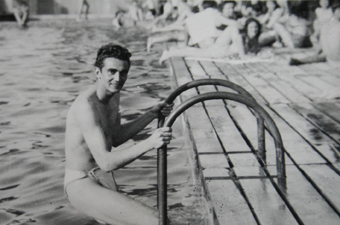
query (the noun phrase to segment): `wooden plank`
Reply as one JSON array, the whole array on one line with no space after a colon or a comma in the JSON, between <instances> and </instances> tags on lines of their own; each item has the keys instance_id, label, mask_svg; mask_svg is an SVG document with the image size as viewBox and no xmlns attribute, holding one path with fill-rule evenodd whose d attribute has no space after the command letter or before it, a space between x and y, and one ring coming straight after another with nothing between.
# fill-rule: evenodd
<instances>
[{"instance_id":1,"label":"wooden plank","mask_svg":"<svg viewBox=\"0 0 340 225\"><path fill-rule=\"evenodd\" d=\"M339 71L338 73L339 69L340 68L337 68L333 65L330 63L314 63L313 66L316 67L321 71L323 71L323 73L331 76L339 78L340 76Z\"/></svg>"},{"instance_id":2,"label":"wooden plank","mask_svg":"<svg viewBox=\"0 0 340 225\"><path fill-rule=\"evenodd\" d=\"M214 62L202 61L200 61L201 66L203 67L207 75L211 77L211 78L218 79L225 79L225 77L223 73L221 71L215 64Z\"/></svg>"},{"instance_id":3,"label":"wooden plank","mask_svg":"<svg viewBox=\"0 0 340 225\"><path fill-rule=\"evenodd\" d=\"M194 140L193 140L196 146L198 154L199 153L205 153L218 152L223 153L221 146L217 138L217 136L209 120L207 115L203 109L203 107L199 105L189 108L186 112L191 132L193 136Z\"/></svg>"},{"instance_id":4,"label":"wooden plank","mask_svg":"<svg viewBox=\"0 0 340 225\"><path fill-rule=\"evenodd\" d=\"M177 57L175 58L171 58L171 67L172 73L176 79L177 87L182 85L188 82L192 81L192 79L189 71L187 68L185 63L182 58ZM183 102L184 100L197 95L197 91L194 89L190 89L181 94L180 100L181 99Z\"/></svg>"},{"instance_id":5,"label":"wooden plank","mask_svg":"<svg viewBox=\"0 0 340 225\"><path fill-rule=\"evenodd\" d=\"M322 102L320 103L313 103L314 107L321 111L330 117L335 121L338 123L340 123L340 106L336 104L327 102Z\"/></svg>"},{"instance_id":6,"label":"wooden plank","mask_svg":"<svg viewBox=\"0 0 340 225\"><path fill-rule=\"evenodd\" d=\"M253 85L256 89L266 100L268 102L271 104L284 103L289 103L288 99L279 92L274 88L271 85L255 72L251 70L247 67L244 65L234 65L233 67L240 72L241 76L244 76L245 79Z\"/></svg>"},{"instance_id":7,"label":"wooden plank","mask_svg":"<svg viewBox=\"0 0 340 225\"><path fill-rule=\"evenodd\" d=\"M293 104L292 107L293 108L301 114L307 119L313 123L313 124L326 133L335 140L339 143L340 141L340 125L337 123L332 119L323 113L311 106L306 104L300 104L302 103L298 104Z\"/></svg>"},{"instance_id":8,"label":"wooden plank","mask_svg":"<svg viewBox=\"0 0 340 225\"><path fill-rule=\"evenodd\" d=\"M339 158L332 148L332 146L338 146L336 143L318 129L312 124L294 110L288 107L279 105L272 106L272 108L282 116L287 123L294 128L296 133L297 132L304 138L313 146L316 151L332 163L335 163L339 161Z\"/></svg>"},{"instance_id":9,"label":"wooden plank","mask_svg":"<svg viewBox=\"0 0 340 225\"><path fill-rule=\"evenodd\" d=\"M339 224L339 217L323 198L319 194L315 189L310 183L301 173L295 166L291 165L286 167L287 175L287 185L286 196L291 205L303 222L305 224L321 224L334 225ZM272 167L268 168L272 170L276 169Z\"/></svg>"},{"instance_id":10,"label":"wooden plank","mask_svg":"<svg viewBox=\"0 0 340 225\"><path fill-rule=\"evenodd\" d=\"M321 79L320 80L320 76L313 74L315 75L297 75L296 78L302 80L307 83L308 83L312 86L321 91L330 89L335 87L326 82Z\"/></svg>"},{"instance_id":11,"label":"wooden plank","mask_svg":"<svg viewBox=\"0 0 340 225\"><path fill-rule=\"evenodd\" d=\"M327 196L328 200L332 202L333 206L335 207L339 214L340 215L340 178L339 174L336 173L326 165L301 165L301 167L312 179L314 183L316 183L323 193Z\"/></svg>"},{"instance_id":12,"label":"wooden plank","mask_svg":"<svg viewBox=\"0 0 340 225\"><path fill-rule=\"evenodd\" d=\"M283 143L287 152L293 158L296 163L301 164L323 163L327 162L317 154L309 144L297 133L281 118L276 115L272 110L268 109L265 106L265 110L268 112L275 122L280 132L282 137Z\"/></svg>"},{"instance_id":13,"label":"wooden plank","mask_svg":"<svg viewBox=\"0 0 340 225\"><path fill-rule=\"evenodd\" d=\"M234 154L228 154L228 156L233 164L234 167L233 168L235 169L239 167L241 167L248 170L249 175L245 174L242 175L247 176L251 176L252 172L253 169L254 171L254 167L257 167L257 169L260 165L256 158L252 152L248 152L250 153ZM246 172L245 170L244 172Z\"/></svg>"},{"instance_id":14,"label":"wooden plank","mask_svg":"<svg viewBox=\"0 0 340 225\"><path fill-rule=\"evenodd\" d=\"M246 107L239 105L238 106L234 106L229 108L231 114L247 137L249 139L256 150L258 149L257 144L257 125L256 120L254 116ZM276 152L273 138L266 132L265 136L266 144L266 161L268 165L276 165ZM292 164L288 157L286 160L286 164Z\"/></svg>"},{"instance_id":15,"label":"wooden plank","mask_svg":"<svg viewBox=\"0 0 340 225\"><path fill-rule=\"evenodd\" d=\"M191 74L197 78L194 79L204 78L208 78L206 74L206 73L202 67L199 63L198 61L194 60L186 60L185 62L189 69Z\"/></svg>"},{"instance_id":16,"label":"wooden plank","mask_svg":"<svg viewBox=\"0 0 340 225\"><path fill-rule=\"evenodd\" d=\"M262 105L267 104L267 103L264 99L254 87L246 80L241 76L240 75L237 71L232 68L230 64L224 63L216 63L216 64L228 79L229 80L232 82L241 86L245 89L255 98L258 103Z\"/></svg>"},{"instance_id":17,"label":"wooden plank","mask_svg":"<svg viewBox=\"0 0 340 225\"><path fill-rule=\"evenodd\" d=\"M249 151L249 147L248 146L237 129L232 121L229 117L229 115L224 107L224 106L219 105L221 106L211 106L207 108L208 113L216 131L217 131L218 135L220 138L221 142L222 142L226 152L245 151Z\"/></svg>"},{"instance_id":18,"label":"wooden plank","mask_svg":"<svg viewBox=\"0 0 340 225\"><path fill-rule=\"evenodd\" d=\"M310 102L310 99L307 98L290 85L291 84L284 80L280 78L274 73L263 67L263 65L255 63L250 63L252 64L248 64L248 67L253 70L257 70L259 75L260 76L267 81L277 90L288 99L292 102Z\"/></svg>"},{"instance_id":19,"label":"wooden plank","mask_svg":"<svg viewBox=\"0 0 340 225\"><path fill-rule=\"evenodd\" d=\"M206 155L200 154L199 157L200 163L202 167L202 169L222 168L229 168L229 165L226 156L223 154L210 154Z\"/></svg>"},{"instance_id":20,"label":"wooden plank","mask_svg":"<svg viewBox=\"0 0 340 225\"><path fill-rule=\"evenodd\" d=\"M228 178L230 177L228 168L207 168L203 169L203 174L204 178L209 180L210 179L214 178L215 179L219 178L220 179L221 177Z\"/></svg>"},{"instance_id":21,"label":"wooden plank","mask_svg":"<svg viewBox=\"0 0 340 225\"><path fill-rule=\"evenodd\" d=\"M211 196L211 200L213 201L214 209L218 219L219 224L224 225L226 224L231 225L255 225L257 224L246 202L235 185L232 180L211 180L207 182L208 190Z\"/></svg>"},{"instance_id":22,"label":"wooden plank","mask_svg":"<svg viewBox=\"0 0 340 225\"><path fill-rule=\"evenodd\" d=\"M253 208L261 223L262 224L274 224L289 225L298 224L292 214L287 208L287 207L272 185L269 179L241 179L240 182Z\"/></svg>"},{"instance_id":23,"label":"wooden plank","mask_svg":"<svg viewBox=\"0 0 340 225\"><path fill-rule=\"evenodd\" d=\"M318 96L320 92L308 84L298 79L294 79L296 75L307 74L295 67L283 66L274 62L275 63L267 64L265 65L267 69L268 69L275 74L281 79L286 81L287 82L299 92L303 95L310 99L312 99Z\"/></svg>"}]
</instances>

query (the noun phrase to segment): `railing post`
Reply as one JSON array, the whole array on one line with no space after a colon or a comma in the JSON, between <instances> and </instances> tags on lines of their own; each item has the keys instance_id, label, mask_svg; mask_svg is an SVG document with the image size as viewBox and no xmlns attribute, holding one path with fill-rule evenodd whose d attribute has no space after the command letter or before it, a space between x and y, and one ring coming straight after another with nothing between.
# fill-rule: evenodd
<instances>
[{"instance_id":1,"label":"railing post","mask_svg":"<svg viewBox=\"0 0 340 225\"><path fill-rule=\"evenodd\" d=\"M264 121L262 117L256 113L257 121L257 126L258 128L257 132L258 140L258 148L259 154L265 164L266 162L266 157L265 140L265 128Z\"/></svg>"},{"instance_id":2,"label":"railing post","mask_svg":"<svg viewBox=\"0 0 340 225\"><path fill-rule=\"evenodd\" d=\"M157 176L158 185L157 194L157 201L158 209L159 225L167 225L167 173L167 147L166 145L161 148L159 148L157 154L158 158L157 163L157 169L158 167Z\"/></svg>"}]
</instances>

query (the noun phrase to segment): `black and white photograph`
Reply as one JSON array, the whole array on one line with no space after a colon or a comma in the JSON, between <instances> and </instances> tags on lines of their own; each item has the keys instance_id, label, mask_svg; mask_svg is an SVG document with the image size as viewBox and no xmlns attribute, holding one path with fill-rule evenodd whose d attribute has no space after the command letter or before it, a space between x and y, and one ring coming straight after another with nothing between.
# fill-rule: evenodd
<instances>
[{"instance_id":1,"label":"black and white photograph","mask_svg":"<svg viewBox=\"0 0 340 225\"><path fill-rule=\"evenodd\" d=\"M287 225L340 225L340 0L73 0L0 0L0 225Z\"/></svg>"}]
</instances>

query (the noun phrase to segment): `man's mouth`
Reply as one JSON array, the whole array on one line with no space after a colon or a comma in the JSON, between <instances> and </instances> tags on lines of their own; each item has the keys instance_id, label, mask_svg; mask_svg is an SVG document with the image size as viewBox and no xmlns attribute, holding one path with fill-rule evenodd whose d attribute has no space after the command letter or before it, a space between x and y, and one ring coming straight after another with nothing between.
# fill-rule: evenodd
<instances>
[{"instance_id":1,"label":"man's mouth","mask_svg":"<svg viewBox=\"0 0 340 225\"><path fill-rule=\"evenodd\" d=\"M116 88L118 88L120 85L117 83L110 83L110 86L112 86Z\"/></svg>"}]
</instances>

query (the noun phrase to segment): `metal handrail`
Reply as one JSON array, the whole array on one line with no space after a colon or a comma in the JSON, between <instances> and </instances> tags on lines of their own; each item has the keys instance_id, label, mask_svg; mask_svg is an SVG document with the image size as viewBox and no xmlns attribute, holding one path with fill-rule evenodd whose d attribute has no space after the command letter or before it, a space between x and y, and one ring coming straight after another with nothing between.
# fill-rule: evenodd
<instances>
[{"instance_id":1,"label":"metal handrail","mask_svg":"<svg viewBox=\"0 0 340 225\"><path fill-rule=\"evenodd\" d=\"M166 98L165 103L172 104L175 99L182 93L187 90L200 86L213 85L223 86L231 89L254 100L255 100L250 93L240 86L229 81L220 79L198 79L200 80L195 80L184 84L180 86L175 90ZM162 155L158 150L157 155L158 160L157 162L158 174L157 172L158 188L157 198L159 212L166 212L164 213L160 213L159 218L160 216L160 221L166 220L167 215L166 214L167 201L166 194L166 190L160 187L166 187L167 179L166 173L162 171L166 171L167 165L166 155ZM264 136L264 123L262 118L257 115L258 131L258 141L259 151L261 156L265 161ZM158 123L158 127L162 127L166 118L161 114L159 114Z\"/></svg>"},{"instance_id":2,"label":"metal handrail","mask_svg":"<svg viewBox=\"0 0 340 225\"><path fill-rule=\"evenodd\" d=\"M250 98L237 94L230 93L226 92L211 92L207 93L201 94L187 100L177 107L168 117L166 121L161 125L164 127L171 127L174 122L178 116L193 105L207 100L224 99L235 101L244 104L252 109L258 115L263 119L274 139L276 152L277 176L278 181L278 185L282 188L286 189L286 179L285 162L283 146L282 139L278 129L274 121L269 115L257 102ZM164 145L162 148L158 149L158 193L159 225L167 225L167 189L166 191L167 183L167 156L166 158L167 145ZM266 165L260 157L262 167Z\"/></svg>"},{"instance_id":3,"label":"metal handrail","mask_svg":"<svg viewBox=\"0 0 340 225\"><path fill-rule=\"evenodd\" d=\"M223 86L231 89L255 101L256 101L250 93L242 87L236 84L226 80L218 79L198 79L200 80L195 80L184 84L180 86L175 90L166 98L165 103L171 104L176 98L178 96L185 91L199 86L210 85L214 85ZM264 129L265 131L264 123L262 117L255 112L255 115L257 119L258 131L257 130L258 142L258 149L260 156L264 162L266 162L265 143L265 134ZM162 127L163 123L164 123L165 117L160 114L158 120L158 127Z\"/></svg>"}]
</instances>

